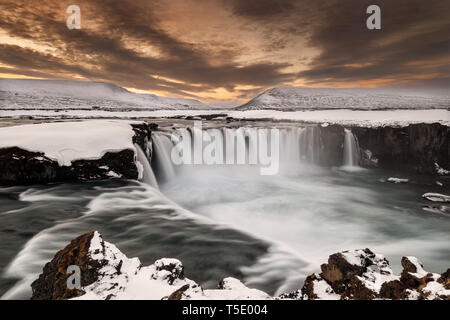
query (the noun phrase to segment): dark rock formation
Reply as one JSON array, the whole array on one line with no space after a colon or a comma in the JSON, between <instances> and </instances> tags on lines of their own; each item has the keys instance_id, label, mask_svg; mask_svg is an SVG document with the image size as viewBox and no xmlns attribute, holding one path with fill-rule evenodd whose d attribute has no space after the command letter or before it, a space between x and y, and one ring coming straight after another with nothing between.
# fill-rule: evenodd
<instances>
[{"instance_id":1,"label":"dark rock formation","mask_svg":"<svg viewBox=\"0 0 450 320\"><path fill-rule=\"evenodd\" d=\"M67 281L70 275L67 272L68 267L72 265L79 266L81 271L81 286L83 287L91 284L97 280L98 276L98 271L102 266L96 261L91 259L88 254L91 240L95 232L89 232L75 239L65 248L57 253L53 259L44 266L42 274L31 285L33 294L31 300L56 300L69 299L83 295L86 292L76 289L69 289L67 285Z\"/></svg>"},{"instance_id":2,"label":"dark rock formation","mask_svg":"<svg viewBox=\"0 0 450 320\"><path fill-rule=\"evenodd\" d=\"M434 124L413 124L406 127L389 127L367 128L355 127L351 128L352 132L357 137L361 150L370 150L374 157L378 159L378 167L383 168L429 174L435 174L435 163L445 166L450 163L450 127L436 123Z\"/></svg>"}]
</instances>

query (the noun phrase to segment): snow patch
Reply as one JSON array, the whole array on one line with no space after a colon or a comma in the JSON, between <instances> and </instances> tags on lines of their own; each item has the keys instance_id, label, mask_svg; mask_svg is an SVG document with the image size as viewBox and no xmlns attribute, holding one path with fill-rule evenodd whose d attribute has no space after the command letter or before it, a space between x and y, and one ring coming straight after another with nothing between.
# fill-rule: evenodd
<instances>
[{"instance_id":1,"label":"snow patch","mask_svg":"<svg viewBox=\"0 0 450 320\"><path fill-rule=\"evenodd\" d=\"M397 178L391 177L387 179L387 181L395 184L408 183L409 181L409 179Z\"/></svg>"}]
</instances>

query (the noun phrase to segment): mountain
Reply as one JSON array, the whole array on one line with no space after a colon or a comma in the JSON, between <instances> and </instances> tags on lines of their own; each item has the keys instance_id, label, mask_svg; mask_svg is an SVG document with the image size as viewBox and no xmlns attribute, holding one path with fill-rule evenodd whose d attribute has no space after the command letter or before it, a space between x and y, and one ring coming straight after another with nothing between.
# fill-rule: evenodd
<instances>
[{"instance_id":1,"label":"mountain","mask_svg":"<svg viewBox=\"0 0 450 320\"><path fill-rule=\"evenodd\" d=\"M63 80L8 79L0 79L0 109L94 109L140 109L205 109L209 107L197 100L189 99L160 97L152 94L142 94L134 93L114 84L99 82L94 82Z\"/></svg>"},{"instance_id":2,"label":"mountain","mask_svg":"<svg viewBox=\"0 0 450 320\"><path fill-rule=\"evenodd\" d=\"M269 109L290 111L299 110L332 109L351 109L372 110L395 109L435 109L442 108L446 109L450 108L450 95L442 92L422 91L409 89L353 88L315 88L293 87L283 87L281 88L274 88L267 90L243 105L237 107L237 110L260 110Z\"/></svg>"}]
</instances>

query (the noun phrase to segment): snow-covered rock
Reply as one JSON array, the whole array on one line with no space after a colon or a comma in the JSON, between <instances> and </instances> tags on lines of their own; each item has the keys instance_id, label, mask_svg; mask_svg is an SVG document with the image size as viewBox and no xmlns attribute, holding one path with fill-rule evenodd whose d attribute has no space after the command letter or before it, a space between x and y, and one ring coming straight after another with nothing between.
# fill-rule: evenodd
<instances>
[{"instance_id":1,"label":"snow-covered rock","mask_svg":"<svg viewBox=\"0 0 450 320\"><path fill-rule=\"evenodd\" d=\"M33 292L32 299L80 299L107 300L111 299L194 300L223 300L274 299L278 300L307 299L323 299L327 300L358 299L450 299L450 269L441 275L426 272L418 259L414 257L403 257L401 262L404 269L400 276L394 274L386 258L367 249L340 252L330 256L327 263L322 265L320 274L315 273L307 277L302 288L294 292L273 297L262 291L249 288L236 278L226 278L220 281L216 289L204 289L194 281L186 277L184 268L180 260L167 258L160 259L148 266L143 266L138 258L129 258L114 245L103 240L102 235L95 230L75 239L65 248L57 253L53 259L44 266L43 273L31 284ZM80 270L80 287L69 290L68 285L73 280L72 275L68 273L68 267L76 265Z\"/></svg>"},{"instance_id":2,"label":"snow-covered rock","mask_svg":"<svg viewBox=\"0 0 450 320\"><path fill-rule=\"evenodd\" d=\"M396 184L404 183L408 183L410 179L400 178L391 177L387 179L387 182L390 182Z\"/></svg>"},{"instance_id":3,"label":"snow-covered rock","mask_svg":"<svg viewBox=\"0 0 450 320\"><path fill-rule=\"evenodd\" d=\"M57 161L60 166L70 166L74 160L95 160L100 159L106 152L116 152L129 149L134 151L135 149L132 139L135 134L130 124L125 122L118 121L92 120L94 121L64 122L46 123L6 127L0 128L0 149L15 147L32 152L42 152L46 158Z\"/></svg>"},{"instance_id":4,"label":"snow-covered rock","mask_svg":"<svg viewBox=\"0 0 450 320\"><path fill-rule=\"evenodd\" d=\"M441 275L426 272L418 259L414 257L403 257L401 262L404 269L400 276L395 275L389 265L388 261L383 255L374 253L368 249L358 249L360 250L346 251L331 255L326 264L321 265L322 273L309 276L306 280L301 292L295 296L299 299L324 299L328 300L337 299L365 299L427 299L431 300L450 299L450 287L449 270Z\"/></svg>"},{"instance_id":5,"label":"snow-covered rock","mask_svg":"<svg viewBox=\"0 0 450 320\"><path fill-rule=\"evenodd\" d=\"M437 163L435 163L435 169L437 174L442 176L447 175L449 175L450 174L450 170L447 170L443 168Z\"/></svg>"},{"instance_id":6,"label":"snow-covered rock","mask_svg":"<svg viewBox=\"0 0 450 320\"><path fill-rule=\"evenodd\" d=\"M422 195L422 197L430 201L435 202L439 202L450 203L450 196L442 194L436 193L426 193Z\"/></svg>"},{"instance_id":7,"label":"snow-covered rock","mask_svg":"<svg viewBox=\"0 0 450 320\"><path fill-rule=\"evenodd\" d=\"M91 180L117 178L138 179L137 150L138 146L144 150L150 150L151 132L155 126L141 122L132 122L105 120L90 120L92 121L61 122L34 124L14 126L0 128L0 184L19 184L42 183L58 181Z\"/></svg>"},{"instance_id":8,"label":"snow-covered rock","mask_svg":"<svg viewBox=\"0 0 450 320\"><path fill-rule=\"evenodd\" d=\"M42 275L32 284L33 294L32 299L50 299L107 300L111 299L164 300L182 300L249 299L270 299L269 295L259 290L248 288L238 280L233 278L224 278L214 290L204 290L195 282L185 277L183 264L178 260L166 258L158 260L148 266L143 266L138 258L128 258L114 245L103 240L101 234L95 231L85 234L74 240L64 249L56 254L54 259L45 266ZM80 267L81 273L81 288L71 290L67 288L67 282L71 278L66 269L71 265L76 265Z\"/></svg>"}]
</instances>

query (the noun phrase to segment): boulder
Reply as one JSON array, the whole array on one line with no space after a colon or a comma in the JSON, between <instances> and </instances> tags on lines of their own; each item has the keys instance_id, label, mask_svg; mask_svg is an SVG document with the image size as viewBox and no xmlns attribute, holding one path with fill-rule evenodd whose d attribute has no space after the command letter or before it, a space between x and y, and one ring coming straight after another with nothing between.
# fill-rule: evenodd
<instances>
[{"instance_id":1,"label":"boulder","mask_svg":"<svg viewBox=\"0 0 450 320\"><path fill-rule=\"evenodd\" d=\"M102 266L102 262L92 259L89 253L90 244L95 232L89 232L71 241L71 243L62 250L56 253L55 257L44 266L42 275L31 284L32 290L32 300L57 300L68 299L81 296L85 293L82 289L68 289L67 282L70 275L66 272L69 266L75 265L80 267L81 273L81 286L87 286L93 283L98 279L99 271Z\"/></svg>"}]
</instances>

